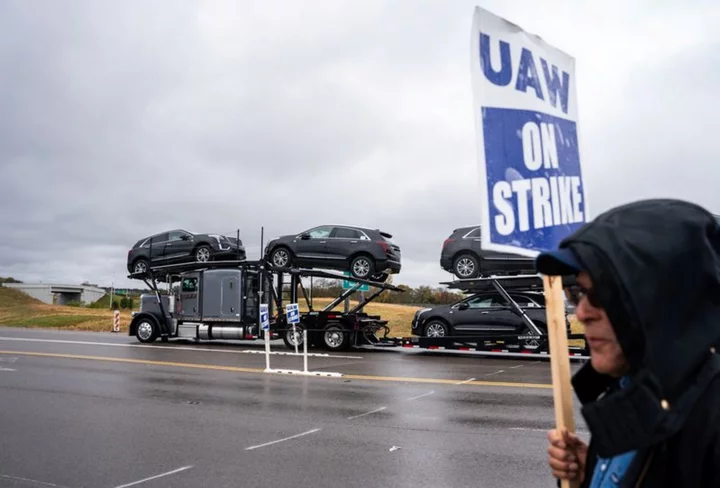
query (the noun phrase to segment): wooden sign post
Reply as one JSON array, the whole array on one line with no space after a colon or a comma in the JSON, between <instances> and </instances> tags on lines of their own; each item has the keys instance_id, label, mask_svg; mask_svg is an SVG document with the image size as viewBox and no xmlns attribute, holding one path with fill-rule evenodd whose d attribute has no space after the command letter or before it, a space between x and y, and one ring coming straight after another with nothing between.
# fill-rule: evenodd
<instances>
[{"instance_id":1,"label":"wooden sign post","mask_svg":"<svg viewBox=\"0 0 720 488\"><path fill-rule=\"evenodd\" d=\"M548 327L548 336L550 355L556 428L561 431L575 432L569 353L567 332L565 322L562 277L558 276L543 276L544 293L546 304L546 312ZM561 480L561 488L576 488L580 486L578 481Z\"/></svg>"}]
</instances>

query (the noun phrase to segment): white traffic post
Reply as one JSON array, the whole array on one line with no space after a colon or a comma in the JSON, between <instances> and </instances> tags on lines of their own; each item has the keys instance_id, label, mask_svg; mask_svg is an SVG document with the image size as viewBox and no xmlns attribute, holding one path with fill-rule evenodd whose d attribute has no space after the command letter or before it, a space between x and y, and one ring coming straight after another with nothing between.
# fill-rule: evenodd
<instances>
[{"instance_id":1,"label":"white traffic post","mask_svg":"<svg viewBox=\"0 0 720 488\"><path fill-rule=\"evenodd\" d=\"M307 340L307 329L303 328L303 352L304 370L303 368L304 373L308 373L308 364L307 347L308 349Z\"/></svg>"},{"instance_id":2,"label":"white traffic post","mask_svg":"<svg viewBox=\"0 0 720 488\"><path fill-rule=\"evenodd\" d=\"M265 342L265 346L266 366L265 372L271 372L270 363L270 341L269 318L269 310L267 304L260 304L260 321L263 332Z\"/></svg>"},{"instance_id":3,"label":"white traffic post","mask_svg":"<svg viewBox=\"0 0 720 488\"><path fill-rule=\"evenodd\" d=\"M270 335L269 330L266 329L262 332L264 333L265 343L266 366L266 371L270 371L271 370L270 365Z\"/></svg>"},{"instance_id":4,"label":"white traffic post","mask_svg":"<svg viewBox=\"0 0 720 488\"><path fill-rule=\"evenodd\" d=\"M114 313L113 323L112 332L120 332L119 324L120 318L120 314L119 310L115 310Z\"/></svg>"},{"instance_id":5,"label":"white traffic post","mask_svg":"<svg viewBox=\"0 0 720 488\"><path fill-rule=\"evenodd\" d=\"M295 324L295 323L292 324L293 330L293 336L294 340L295 354L298 355L299 355L297 342L297 330Z\"/></svg>"}]
</instances>

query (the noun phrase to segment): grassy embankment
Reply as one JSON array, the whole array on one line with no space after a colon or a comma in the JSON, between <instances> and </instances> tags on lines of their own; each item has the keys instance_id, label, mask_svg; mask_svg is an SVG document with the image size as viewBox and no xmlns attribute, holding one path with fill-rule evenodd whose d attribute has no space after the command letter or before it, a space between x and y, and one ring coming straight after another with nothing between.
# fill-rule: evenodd
<instances>
[{"instance_id":1,"label":"grassy embankment","mask_svg":"<svg viewBox=\"0 0 720 488\"><path fill-rule=\"evenodd\" d=\"M94 308L48 305L16 290L0 287L0 325L61 330L94 331L110 332L112 325L113 313L109 308L109 297L104 297L99 304L105 303L107 308ZM412 318L418 307L405 305L373 303L365 307L365 312L372 315L379 315L388 321L392 337L403 337L410 336L410 325ZM129 311L121 311L120 326L122 334L127 332L131 316ZM315 298L313 302L315 308L321 308L330 302L330 298ZM582 332L582 326L571 317L573 333ZM304 301L301 301L300 310L307 310ZM335 310L342 311L344 306L340 303ZM351 307L358 302L351 301Z\"/></svg>"},{"instance_id":2,"label":"grassy embankment","mask_svg":"<svg viewBox=\"0 0 720 488\"><path fill-rule=\"evenodd\" d=\"M105 298L108 308L97 308L51 305L46 304L14 289L0 287L0 325L65 330L100 331L110 331L112 327L113 313L109 308L109 297ZM130 311L122 311L120 321L122 330L126 332L130 317Z\"/></svg>"}]
</instances>

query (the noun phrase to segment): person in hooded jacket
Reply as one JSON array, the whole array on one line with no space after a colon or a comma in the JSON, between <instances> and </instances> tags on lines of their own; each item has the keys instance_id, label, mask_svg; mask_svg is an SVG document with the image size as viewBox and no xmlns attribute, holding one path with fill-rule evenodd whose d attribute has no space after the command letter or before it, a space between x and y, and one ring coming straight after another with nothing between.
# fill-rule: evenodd
<instances>
[{"instance_id":1,"label":"person in hooded jacket","mask_svg":"<svg viewBox=\"0 0 720 488\"><path fill-rule=\"evenodd\" d=\"M549 465L555 478L574 480L583 488L620 487L661 487L720 488L720 358L716 351L720 340L720 226L712 214L695 204L670 198L637 201L607 211L562 241L557 250L541 253L536 259L537 272L547 275L574 276L575 285L565 288L568 298L576 307L576 316L584 325L591 359L572 376L572 384L590 434L589 445L567 431L549 430Z\"/></svg>"}]
</instances>

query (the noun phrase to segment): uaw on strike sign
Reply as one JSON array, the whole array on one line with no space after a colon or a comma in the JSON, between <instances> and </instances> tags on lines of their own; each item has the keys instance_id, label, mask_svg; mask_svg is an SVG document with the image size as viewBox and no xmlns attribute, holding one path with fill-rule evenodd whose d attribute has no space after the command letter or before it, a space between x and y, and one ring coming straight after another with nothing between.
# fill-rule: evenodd
<instances>
[{"instance_id":1,"label":"uaw on strike sign","mask_svg":"<svg viewBox=\"0 0 720 488\"><path fill-rule=\"evenodd\" d=\"M482 220L482 248L533 256L542 250L555 249L560 241L587 221L587 214L578 140L575 63L573 58L513 24L483 9L476 7L473 20L472 37L472 79L483 209Z\"/></svg>"}]
</instances>

